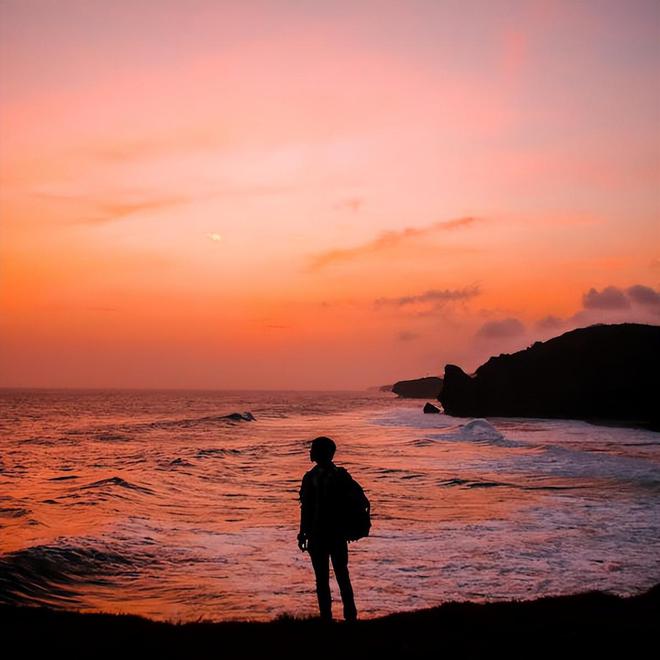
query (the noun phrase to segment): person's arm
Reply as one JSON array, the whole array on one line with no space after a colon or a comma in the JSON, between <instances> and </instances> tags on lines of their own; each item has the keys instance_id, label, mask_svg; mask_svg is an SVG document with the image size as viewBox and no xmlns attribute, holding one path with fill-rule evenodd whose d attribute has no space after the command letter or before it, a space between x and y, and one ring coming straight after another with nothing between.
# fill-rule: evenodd
<instances>
[{"instance_id":1,"label":"person's arm","mask_svg":"<svg viewBox=\"0 0 660 660\"><path fill-rule=\"evenodd\" d=\"M304 552L307 548L307 544L311 512L310 491L307 475L303 478L299 492L300 508L300 525L297 539L300 550Z\"/></svg>"}]
</instances>

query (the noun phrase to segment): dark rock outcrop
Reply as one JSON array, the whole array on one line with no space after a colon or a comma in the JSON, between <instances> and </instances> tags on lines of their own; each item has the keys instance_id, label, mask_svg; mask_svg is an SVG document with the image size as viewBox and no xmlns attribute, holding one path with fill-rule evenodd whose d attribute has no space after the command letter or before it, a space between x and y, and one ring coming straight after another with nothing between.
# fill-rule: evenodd
<instances>
[{"instance_id":1,"label":"dark rock outcrop","mask_svg":"<svg viewBox=\"0 0 660 660\"><path fill-rule=\"evenodd\" d=\"M471 414L463 411L474 409L476 405L475 401L476 397L476 383L473 378L469 376L459 367L448 363L445 367L443 383L443 389L438 398L441 402L446 413L453 415Z\"/></svg>"},{"instance_id":2,"label":"dark rock outcrop","mask_svg":"<svg viewBox=\"0 0 660 660\"><path fill-rule=\"evenodd\" d=\"M439 398L447 414L459 416L510 416L571 418L630 422L657 427L659 422L658 401L658 378L660 374L660 326L636 324L596 325L571 331L544 342L537 342L526 350L491 358L477 369L474 376L468 376L456 365L446 365L443 390Z\"/></svg>"},{"instance_id":3,"label":"dark rock outcrop","mask_svg":"<svg viewBox=\"0 0 660 660\"><path fill-rule=\"evenodd\" d=\"M401 397L408 398L438 398L442 390L443 379L437 377L424 377L418 379L399 381L392 386L392 391Z\"/></svg>"},{"instance_id":4,"label":"dark rock outcrop","mask_svg":"<svg viewBox=\"0 0 660 660\"><path fill-rule=\"evenodd\" d=\"M427 414L437 414L441 412L439 408L436 406L432 404L427 402L423 408L423 412Z\"/></svg>"}]
</instances>

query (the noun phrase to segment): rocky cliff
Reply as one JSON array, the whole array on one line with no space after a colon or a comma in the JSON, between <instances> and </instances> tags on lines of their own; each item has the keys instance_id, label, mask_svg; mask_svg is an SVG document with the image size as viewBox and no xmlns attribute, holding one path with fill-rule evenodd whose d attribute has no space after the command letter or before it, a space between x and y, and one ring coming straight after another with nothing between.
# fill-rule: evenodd
<instances>
[{"instance_id":1,"label":"rocky cliff","mask_svg":"<svg viewBox=\"0 0 660 660\"><path fill-rule=\"evenodd\" d=\"M391 391L402 397L409 398L430 398L437 399L442 390L442 379L438 377L423 377L423 378L399 381L392 386Z\"/></svg>"},{"instance_id":2,"label":"rocky cliff","mask_svg":"<svg viewBox=\"0 0 660 660\"><path fill-rule=\"evenodd\" d=\"M501 416L554 417L626 421L657 427L659 422L660 326L636 324L596 325L571 331L544 342L537 342L525 350L491 358L471 376L455 365L445 366L443 390L439 398L446 413L458 416Z\"/></svg>"}]
</instances>

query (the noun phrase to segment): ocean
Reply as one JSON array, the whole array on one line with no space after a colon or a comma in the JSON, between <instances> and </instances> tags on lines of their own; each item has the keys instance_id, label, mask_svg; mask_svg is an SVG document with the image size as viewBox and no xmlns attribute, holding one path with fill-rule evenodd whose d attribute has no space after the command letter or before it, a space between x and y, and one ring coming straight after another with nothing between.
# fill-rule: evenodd
<instances>
[{"instance_id":1,"label":"ocean","mask_svg":"<svg viewBox=\"0 0 660 660\"><path fill-rule=\"evenodd\" d=\"M350 544L349 566L361 619L449 602L527 599L597 589L623 595L637 594L660 581L660 433L640 429L599 426L580 421L512 418L467 419L422 414L423 401L399 399L387 392L40 390L0 390L0 602L80 610L139 614L156 620L268 620L285 613L297 616L317 614L313 573L308 555L296 547L299 513L298 490L303 473L310 468L309 444L318 434L332 437L338 445L335 463L345 466L364 488L373 508L371 536ZM232 412L252 412L254 421L224 417ZM336 616L340 614L337 584L332 582Z\"/></svg>"}]
</instances>

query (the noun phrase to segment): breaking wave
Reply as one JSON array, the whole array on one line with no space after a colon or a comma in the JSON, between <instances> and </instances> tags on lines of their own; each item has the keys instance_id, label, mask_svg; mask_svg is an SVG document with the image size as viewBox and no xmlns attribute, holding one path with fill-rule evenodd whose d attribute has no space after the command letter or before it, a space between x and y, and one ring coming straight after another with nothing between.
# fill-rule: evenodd
<instances>
[{"instance_id":1,"label":"breaking wave","mask_svg":"<svg viewBox=\"0 0 660 660\"><path fill-rule=\"evenodd\" d=\"M529 444L508 439L489 422L484 419L478 418L457 426L451 427L438 434L428 436L434 440L447 441L462 441L493 445L505 447L525 447Z\"/></svg>"},{"instance_id":2,"label":"breaking wave","mask_svg":"<svg viewBox=\"0 0 660 660\"><path fill-rule=\"evenodd\" d=\"M131 577L140 566L157 562L158 558L154 555L143 551L138 555L130 557L107 548L100 548L93 545L64 543L33 546L0 556L0 603L6 604L61 605L66 604L74 606L84 604L82 593L87 585L113 585L118 577Z\"/></svg>"}]
</instances>

